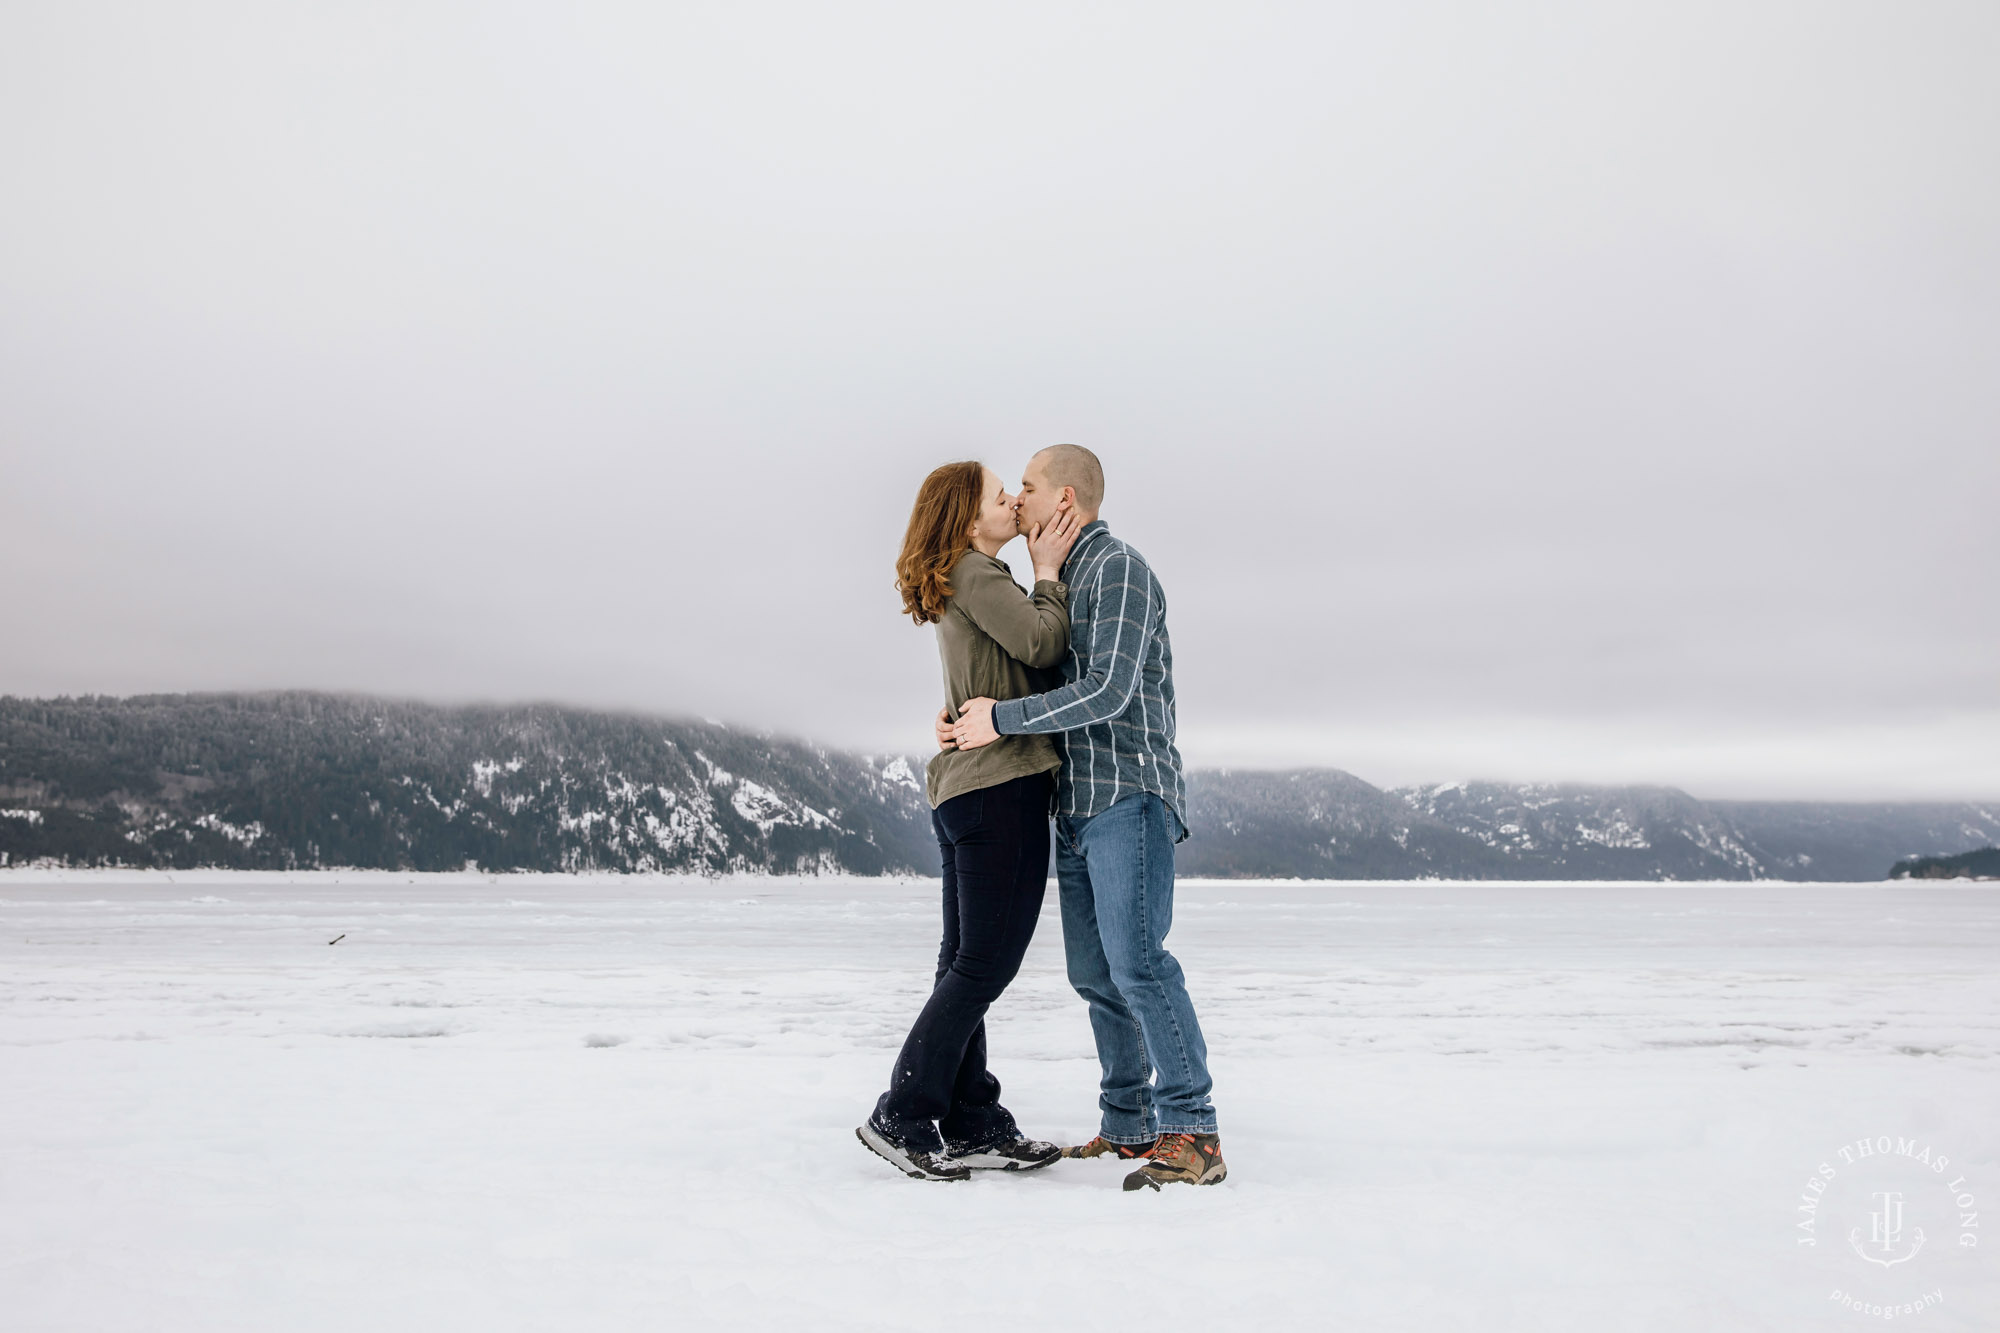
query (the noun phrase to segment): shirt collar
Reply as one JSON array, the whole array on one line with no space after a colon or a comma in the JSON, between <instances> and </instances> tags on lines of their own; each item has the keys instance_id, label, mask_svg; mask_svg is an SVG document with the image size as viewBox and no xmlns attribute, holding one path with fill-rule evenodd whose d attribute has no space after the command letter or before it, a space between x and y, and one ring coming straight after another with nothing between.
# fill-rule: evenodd
<instances>
[{"instance_id":1,"label":"shirt collar","mask_svg":"<svg viewBox=\"0 0 2000 1333\"><path fill-rule=\"evenodd\" d=\"M1108 534L1108 524L1102 518L1091 521L1083 528L1065 559L1064 568L1074 561L1089 543L1100 534Z\"/></svg>"}]
</instances>

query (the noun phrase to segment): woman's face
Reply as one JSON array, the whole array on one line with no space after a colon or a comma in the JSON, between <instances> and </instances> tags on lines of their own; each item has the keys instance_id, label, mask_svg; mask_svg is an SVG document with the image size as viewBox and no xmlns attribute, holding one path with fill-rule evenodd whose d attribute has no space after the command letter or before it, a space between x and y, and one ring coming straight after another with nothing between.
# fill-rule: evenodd
<instances>
[{"instance_id":1,"label":"woman's face","mask_svg":"<svg viewBox=\"0 0 2000 1333\"><path fill-rule=\"evenodd\" d=\"M1015 515L1016 497L1006 492L1001 478L990 469L984 469L982 504L972 532L973 540L992 545L1003 545L1013 539L1018 533Z\"/></svg>"}]
</instances>

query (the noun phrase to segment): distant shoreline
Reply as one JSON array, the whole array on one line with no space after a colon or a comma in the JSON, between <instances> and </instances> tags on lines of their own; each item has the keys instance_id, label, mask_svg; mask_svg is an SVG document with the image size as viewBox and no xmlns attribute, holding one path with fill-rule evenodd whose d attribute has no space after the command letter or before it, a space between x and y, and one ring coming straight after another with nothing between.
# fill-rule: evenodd
<instances>
[{"instance_id":1,"label":"distant shoreline","mask_svg":"<svg viewBox=\"0 0 2000 1333\"><path fill-rule=\"evenodd\" d=\"M711 875L605 871L408 871L365 869L260 870L238 869L73 868L0 866L0 887L15 885L112 884L157 885L229 883L243 885L432 885L441 886L620 885L624 886L773 885L804 889L818 883L876 887L937 886L939 878L909 875L872 876L848 874L809 875L732 872ZM1177 881L1184 887L1393 889L1466 888L1482 889L1725 888L1740 892L1765 886L1854 890L2000 886L2000 879L1885 879L1878 881L1810 881L1771 878L1686 880L1638 879L1315 879L1272 877L1223 878L1190 876Z\"/></svg>"}]
</instances>

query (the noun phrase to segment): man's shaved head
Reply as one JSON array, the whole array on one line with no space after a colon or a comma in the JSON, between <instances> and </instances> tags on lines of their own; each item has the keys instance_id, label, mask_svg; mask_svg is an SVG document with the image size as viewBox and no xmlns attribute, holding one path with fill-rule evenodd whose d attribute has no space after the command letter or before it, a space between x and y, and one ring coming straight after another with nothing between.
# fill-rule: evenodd
<instances>
[{"instance_id":1,"label":"man's shaved head","mask_svg":"<svg viewBox=\"0 0 2000 1333\"><path fill-rule=\"evenodd\" d=\"M1039 451L1034 459L1041 464L1042 475L1051 490L1059 491L1066 486L1074 488L1077 509L1084 513L1093 514L1101 507L1104 491L1104 481L1102 467L1096 455L1086 448L1072 444L1058 444Z\"/></svg>"}]
</instances>

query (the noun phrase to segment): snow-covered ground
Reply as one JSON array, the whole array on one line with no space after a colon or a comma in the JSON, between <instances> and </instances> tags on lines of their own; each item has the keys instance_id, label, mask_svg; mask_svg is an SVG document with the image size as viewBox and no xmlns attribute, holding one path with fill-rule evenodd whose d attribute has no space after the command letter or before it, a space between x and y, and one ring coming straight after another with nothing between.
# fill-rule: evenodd
<instances>
[{"instance_id":1,"label":"snow-covered ground","mask_svg":"<svg viewBox=\"0 0 2000 1333\"><path fill-rule=\"evenodd\" d=\"M1230 1179L1220 1188L1126 1195L1110 1162L942 1186L904 1180L853 1140L927 986L937 917L934 883L449 876L90 875L0 874L0 1328L28 1330L849 1329L1809 1329L1883 1321L1832 1296L1912 1304L1919 1328L2000 1329L2000 891L1972 885L1183 884L1174 938L1208 1032ZM1095 1066L1083 1010L1061 979L1059 926L1051 909L1023 974L990 1019L993 1064L1030 1133L1073 1140L1094 1130ZM1885 1258L1925 1230L1921 1254L1866 1262L1873 1197L1894 1187L1908 1213ZM1821 1178L1816 1247L1801 1247L1799 1200ZM1995 1220L1968 1230L1949 1183ZM1869 1158L1852 1146L1884 1135L1904 1142Z\"/></svg>"}]
</instances>

